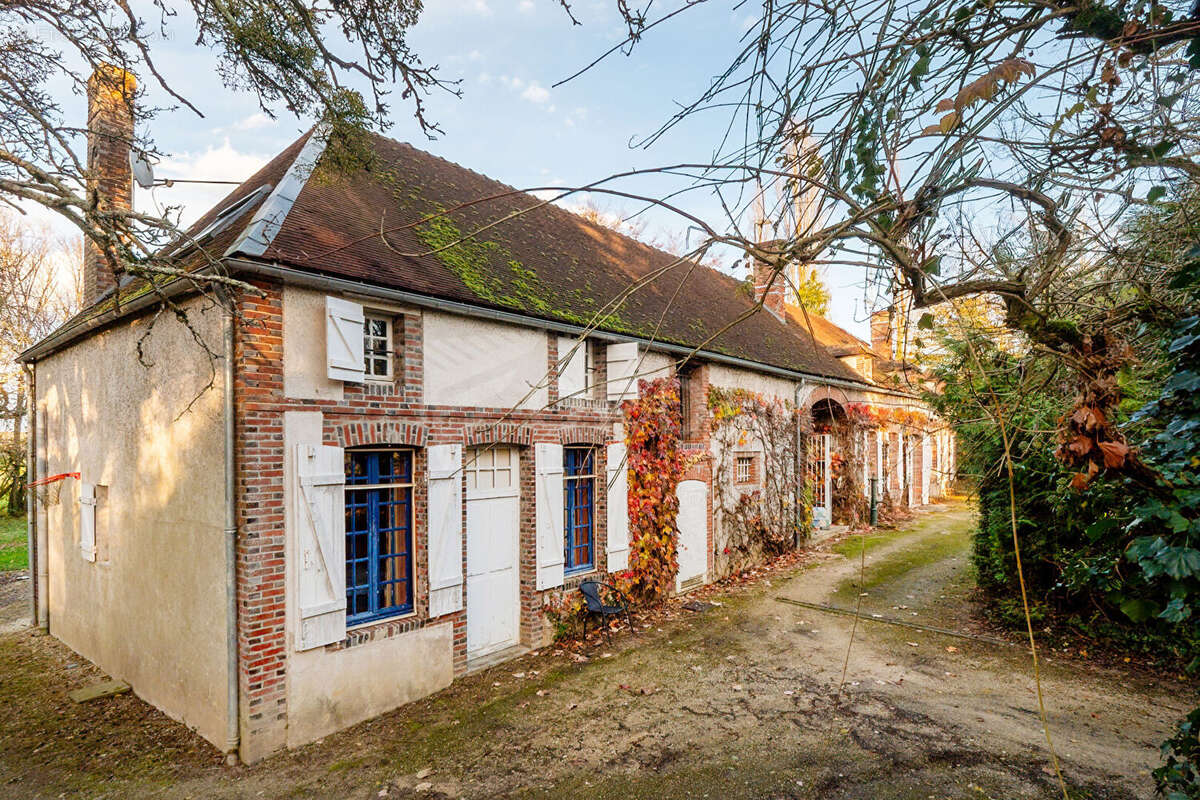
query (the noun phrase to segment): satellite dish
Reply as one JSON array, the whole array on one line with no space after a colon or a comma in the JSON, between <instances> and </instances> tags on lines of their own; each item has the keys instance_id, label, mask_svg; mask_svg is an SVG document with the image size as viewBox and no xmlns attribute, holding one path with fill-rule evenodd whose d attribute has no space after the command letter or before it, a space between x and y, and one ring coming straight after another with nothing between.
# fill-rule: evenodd
<instances>
[{"instance_id":1,"label":"satellite dish","mask_svg":"<svg viewBox=\"0 0 1200 800\"><path fill-rule=\"evenodd\" d=\"M154 187L155 183L152 166L144 153L136 150L130 150L129 156L129 160L133 177L137 184L144 189L149 189Z\"/></svg>"}]
</instances>

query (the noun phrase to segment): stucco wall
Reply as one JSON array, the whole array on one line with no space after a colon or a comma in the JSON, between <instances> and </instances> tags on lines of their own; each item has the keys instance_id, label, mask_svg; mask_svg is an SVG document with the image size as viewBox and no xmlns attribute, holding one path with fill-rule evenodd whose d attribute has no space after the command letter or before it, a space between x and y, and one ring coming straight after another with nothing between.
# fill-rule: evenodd
<instances>
[{"instance_id":1,"label":"stucco wall","mask_svg":"<svg viewBox=\"0 0 1200 800\"><path fill-rule=\"evenodd\" d=\"M290 286L284 286L283 291L283 374L284 394L289 398L342 400L343 396L343 382L329 379L327 375L325 306L326 294Z\"/></svg>"},{"instance_id":2,"label":"stucco wall","mask_svg":"<svg viewBox=\"0 0 1200 800\"><path fill-rule=\"evenodd\" d=\"M664 377L668 377L674 373L675 359L668 354L651 350L639 349L639 362L636 374L637 380L652 380ZM636 393L636 380L634 389Z\"/></svg>"},{"instance_id":3,"label":"stucco wall","mask_svg":"<svg viewBox=\"0 0 1200 800\"><path fill-rule=\"evenodd\" d=\"M42 516L47 529L49 632L114 677L129 682L137 694L220 746L225 740L226 685L222 377L220 363L212 363L181 324L168 314L159 320L143 345L149 368L139 365L135 347L150 323L145 319L93 336L37 364L37 405L44 426L43 453L48 474L79 471L83 481L97 485L97 555L94 564L81 557L78 538L79 480L66 481L60 500ZM219 352L223 323L220 313L211 309L202 314L191 304L191 321Z\"/></svg>"},{"instance_id":4,"label":"stucco wall","mask_svg":"<svg viewBox=\"0 0 1200 800\"><path fill-rule=\"evenodd\" d=\"M423 314L424 370L424 395L426 404L435 405L538 409L547 406L549 394L545 384L548 367L548 336L541 330L425 310Z\"/></svg>"},{"instance_id":5,"label":"stucco wall","mask_svg":"<svg viewBox=\"0 0 1200 800\"><path fill-rule=\"evenodd\" d=\"M297 444L314 444L322 442L323 413L291 411L284 413L285 466L284 479L286 543L287 695L288 720L286 745L294 748L447 687L454 677L453 626L447 622L430 625L390 637L357 643L350 647L297 650L298 612L295 567L299 560L294 513L296 505L293 454Z\"/></svg>"},{"instance_id":6,"label":"stucco wall","mask_svg":"<svg viewBox=\"0 0 1200 800\"><path fill-rule=\"evenodd\" d=\"M712 386L724 388L738 388L755 392L766 397L795 402L795 382L754 371L717 364L711 364L709 375L709 381Z\"/></svg>"}]
</instances>

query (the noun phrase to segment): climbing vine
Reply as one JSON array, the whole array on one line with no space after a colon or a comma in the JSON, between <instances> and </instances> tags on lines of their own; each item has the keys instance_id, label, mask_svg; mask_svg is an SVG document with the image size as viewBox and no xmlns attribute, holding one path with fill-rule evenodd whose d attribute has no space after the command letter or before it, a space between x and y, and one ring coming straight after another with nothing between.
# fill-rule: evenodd
<instances>
[{"instance_id":1,"label":"climbing vine","mask_svg":"<svg viewBox=\"0 0 1200 800\"><path fill-rule=\"evenodd\" d=\"M797 425L803 430L808 426L793 404L777 399L769 399L749 390L709 387L707 401L715 453L713 481L717 536L717 574L730 574L744 568L756 560L784 552L794 547L811 527L811 499L807 492L797 497ZM752 484L736 483L736 458L747 455L758 460Z\"/></svg>"},{"instance_id":2,"label":"climbing vine","mask_svg":"<svg viewBox=\"0 0 1200 800\"><path fill-rule=\"evenodd\" d=\"M679 506L676 489L691 464L681 444L680 387L676 378L661 378L650 381L639 380L639 397L623 403L628 465L628 504L630 527L630 567L619 579L623 589L636 601L655 602L665 597L672 591L678 568L676 520Z\"/></svg>"}]
</instances>

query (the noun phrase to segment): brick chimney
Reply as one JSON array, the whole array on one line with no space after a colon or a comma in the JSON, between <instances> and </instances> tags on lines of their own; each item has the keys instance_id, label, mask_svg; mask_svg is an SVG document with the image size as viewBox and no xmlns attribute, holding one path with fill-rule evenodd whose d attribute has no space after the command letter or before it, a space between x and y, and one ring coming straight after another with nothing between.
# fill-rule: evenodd
<instances>
[{"instance_id":1,"label":"brick chimney","mask_svg":"<svg viewBox=\"0 0 1200 800\"><path fill-rule=\"evenodd\" d=\"M786 276L775 272L770 264L752 256L748 258L750 262L751 276L754 286L754 297L756 301L762 299L764 308L781 320L786 320ZM772 243L764 243L763 247L769 249Z\"/></svg>"},{"instance_id":2,"label":"brick chimney","mask_svg":"<svg viewBox=\"0 0 1200 800\"><path fill-rule=\"evenodd\" d=\"M100 209L132 209L132 173L129 159L133 134L133 99L137 85L134 75L121 67L100 64L88 80L87 186L89 194L94 193ZM83 300L86 306L117 285L115 275L100 249L90 239L84 238Z\"/></svg>"},{"instance_id":3,"label":"brick chimney","mask_svg":"<svg viewBox=\"0 0 1200 800\"><path fill-rule=\"evenodd\" d=\"M891 318L891 307L872 312L870 319L870 332L872 349L878 354L888 359L894 359Z\"/></svg>"}]
</instances>

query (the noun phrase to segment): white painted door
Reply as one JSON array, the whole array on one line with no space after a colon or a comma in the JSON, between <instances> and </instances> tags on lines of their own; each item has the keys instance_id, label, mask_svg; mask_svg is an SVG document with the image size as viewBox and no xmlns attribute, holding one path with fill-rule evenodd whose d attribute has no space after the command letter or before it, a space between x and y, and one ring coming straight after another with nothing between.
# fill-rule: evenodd
<instances>
[{"instance_id":1,"label":"white painted door","mask_svg":"<svg viewBox=\"0 0 1200 800\"><path fill-rule=\"evenodd\" d=\"M703 584L707 576L707 485L701 480L685 480L678 484L676 492L680 504L677 518L678 536L678 555L677 591L681 591L688 582Z\"/></svg>"},{"instance_id":2,"label":"white painted door","mask_svg":"<svg viewBox=\"0 0 1200 800\"><path fill-rule=\"evenodd\" d=\"M519 490L518 450L506 447L487 447L470 450L465 458L467 521L467 657L482 656L517 644L519 640Z\"/></svg>"}]
</instances>

